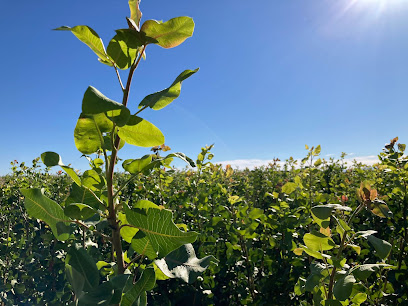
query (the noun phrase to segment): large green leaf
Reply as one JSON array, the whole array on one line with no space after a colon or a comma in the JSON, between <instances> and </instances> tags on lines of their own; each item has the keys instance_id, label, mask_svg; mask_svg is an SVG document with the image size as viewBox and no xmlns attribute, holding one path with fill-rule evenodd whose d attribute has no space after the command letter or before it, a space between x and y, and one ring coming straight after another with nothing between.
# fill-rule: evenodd
<instances>
[{"instance_id":1,"label":"large green leaf","mask_svg":"<svg viewBox=\"0 0 408 306\"><path fill-rule=\"evenodd\" d=\"M367 239L374 247L376 251L376 253L381 259L385 259L389 254L391 252L392 246L391 244L384 240L378 238L372 235L369 235Z\"/></svg>"},{"instance_id":2,"label":"large green leaf","mask_svg":"<svg viewBox=\"0 0 408 306\"><path fill-rule=\"evenodd\" d=\"M139 239L143 241L147 239L160 258L165 256L174 250L185 244L195 242L198 233L192 232L183 232L175 225L172 219L173 215L171 211L163 209L163 210L153 208L132 210L125 205L124 208L127 220L130 224L139 229L139 231L131 241Z\"/></svg>"},{"instance_id":3,"label":"large green leaf","mask_svg":"<svg viewBox=\"0 0 408 306\"><path fill-rule=\"evenodd\" d=\"M110 302L113 296L115 291L111 282L105 282L94 288L85 294L80 297L78 301L78 306L99 305L97 306L111 305L111 303Z\"/></svg>"},{"instance_id":4,"label":"large green leaf","mask_svg":"<svg viewBox=\"0 0 408 306\"><path fill-rule=\"evenodd\" d=\"M68 239L71 231L69 226L67 225L70 220L68 216L65 215L61 206L47 197L43 195L40 189L31 188L33 189L21 189L21 193L24 195L25 199L24 203L27 211L30 216L41 220L48 224L52 231L54 235L58 240L63 241Z\"/></svg>"},{"instance_id":5,"label":"large green leaf","mask_svg":"<svg viewBox=\"0 0 408 306\"><path fill-rule=\"evenodd\" d=\"M364 265L359 265L355 267L353 267L352 272L355 277L360 280L365 280L374 272L378 271L381 267L386 268L392 268L392 266L387 264L362 264Z\"/></svg>"},{"instance_id":6,"label":"large green leaf","mask_svg":"<svg viewBox=\"0 0 408 306\"><path fill-rule=\"evenodd\" d=\"M188 38L192 36L194 31L194 22L192 18L188 17L177 17L164 22L153 20L149 20L145 21L140 30L145 33L149 37L153 38L157 40L157 44L164 48L172 48L177 46L184 42Z\"/></svg>"},{"instance_id":7,"label":"large green leaf","mask_svg":"<svg viewBox=\"0 0 408 306\"><path fill-rule=\"evenodd\" d=\"M200 69L198 68L194 70L186 70L181 73L169 87L158 92L149 95L144 98L139 105L139 109L145 106L147 106L155 110L159 110L165 107L175 100L180 95L181 87L181 83L186 79L195 73Z\"/></svg>"},{"instance_id":8,"label":"large green leaf","mask_svg":"<svg viewBox=\"0 0 408 306\"><path fill-rule=\"evenodd\" d=\"M80 273L70 265L66 264L65 268L67 278L72 287L72 289L77 297L81 297L84 286L85 279L82 275L81 273Z\"/></svg>"},{"instance_id":9,"label":"large green leaf","mask_svg":"<svg viewBox=\"0 0 408 306\"><path fill-rule=\"evenodd\" d=\"M75 184L72 184L71 190L69 196L66 200L65 202L65 206L67 206L70 204L80 203L88 205L93 208L96 209L103 209L105 208L101 207L101 203L96 199L94 194L93 194L88 190Z\"/></svg>"},{"instance_id":10,"label":"large green leaf","mask_svg":"<svg viewBox=\"0 0 408 306\"><path fill-rule=\"evenodd\" d=\"M106 113L107 117L114 122L119 126L122 126L126 124L130 116L130 110L123 105L108 98L95 88L91 86L89 86L84 95L82 103L82 113L88 115L94 115L104 113Z\"/></svg>"},{"instance_id":11,"label":"large green leaf","mask_svg":"<svg viewBox=\"0 0 408 306\"><path fill-rule=\"evenodd\" d=\"M186 244L173 251L163 258L155 261L155 263L165 275L171 278L180 278L187 283L193 283L197 278L200 275L207 269L211 262L217 262L217 260L214 256L210 255L201 259L197 259L195 251L192 244Z\"/></svg>"},{"instance_id":12,"label":"large green leaf","mask_svg":"<svg viewBox=\"0 0 408 306\"><path fill-rule=\"evenodd\" d=\"M140 173L151 163L152 159L152 155L146 155L139 159L130 159L126 160L122 163L122 167L127 171L132 174L135 174Z\"/></svg>"},{"instance_id":13,"label":"large green leaf","mask_svg":"<svg viewBox=\"0 0 408 306\"><path fill-rule=\"evenodd\" d=\"M356 281L356 280L353 275L346 275L339 278L334 285L333 290L334 295L338 300L343 301L347 299L348 299L352 292L353 286L353 285Z\"/></svg>"},{"instance_id":14,"label":"large green leaf","mask_svg":"<svg viewBox=\"0 0 408 306\"><path fill-rule=\"evenodd\" d=\"M164 135L162 133L158 128L148 121L134 115L132 115L126 125L118 128L118 134L123 140L132 145L143 147L148 147L157 146L163 144L165 141Z\"/></svg>"},{"instance_id":15,"label":"large green leaf","mask_svg":"<svg viewBox=\"0 0 408 306\"><path fill-rule=\"evenodd\" d=\"M310 250L318 252L319 251L323 251L332 249L335 245L334 241L329 237L325 236L325 235L318 232L314 232L312 233L308 233L304 235L303 239L305 244Z\"/></svg>"},{"instance_id":16,"label":"large green leaf","mask_svg":"<svg viewBox=\"0 0 408 306\"><path fill-rule=\"evenodd\" d=\"M109 57L106 53L102 40L96 32L91 28L87 26L83 25L79 25L71 28L66 26L64 26L54 29L57 30L70 31L81 41L90 47L92 51L96 53L99 57L101 59L105 61L109 61Z\"/></svg>"},{"instance_id":17,"label":"large green leaf","mask_svg":"<svg viewBox=\"0 0 408 306\"><path fill-rule=\"evenodd\" d=\"M68 251L67 263L78 272L81 274L84 279L84 291L90 291L94 288L99 285L99 272L97 268L96 264L92 257L87 253L85 249L81 248L73 247Z\"/></svg>"},{"instance_id":18,"label":"large green leaf","mask_svg":"<svg viewBox=\"0 0 408 306\"><path fill-rule=\"evenodd\" d=\"M146 268L142 273L141 277L130 290L126 292L122 298L120 305L123 306L131 306L139 303L139 300L143 293L152 289L156 282L156 278L154 268Z\"/></svg>"},{"instance_id":19,"label":"large green leaf","mask_svg":"<svg viewBox=\"0 0 408 306\"><path fill-rule=\"evenodd\" d=\"M102 133L112 131L113 125L112 121L104 114L87 115L82 113L79 118L76 125L74 132L75 145L80 152L84 154L92 154L99 150L105 143Z\"/></svg>"}]
</instances>

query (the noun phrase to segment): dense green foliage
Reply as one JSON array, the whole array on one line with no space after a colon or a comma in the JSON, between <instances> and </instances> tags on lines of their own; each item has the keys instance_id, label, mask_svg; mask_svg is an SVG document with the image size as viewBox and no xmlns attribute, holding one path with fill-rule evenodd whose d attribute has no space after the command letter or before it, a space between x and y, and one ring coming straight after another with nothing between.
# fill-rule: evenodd
<instances>
[{"instance_id":1,"label":"dense green foliage","mask_svg":"<svg viewBox=\"0 0 408 306\"><path fill-rule=\"evenodd\" d=\"M120 191L119 198L131 207L143 200L154 202L174 211L174 218L181 228L201 232L193 246L198 259L212 253L219 260L218 265L212 263L208 270L191 285L188 280L177 279L164 281L167 277L161 273L156 284L147 296L151 305L177 305L183 303L201 305L249 304L254 305L319 305L325 299L324 286L328 289L331 273L335 266L337 271L333 289L335 299L325 305L376 305L403 304L407 298L407 204L406 183L408 178L407 159L403 154L404 146L395 144L395 139L379 156L379 163L372 167L359 164L347 165L343 159L326 161L318 158L320 147L309 149L307 156L301 163L289 158L283 166L278 160L268 166L252 170L239 171L211 164L210 147L203 148L197 159L195 170L175 171L167 165L156 169L147 175L139 173ZM1 219L7 228L2 234L0 265L4 303L56 303L58 297L72 299L71 288L64 272L64 263L67 246L54 238L49 227L38 221L28 218L23 208L19 188L27 186L40 186L46 180L48 188L43 192L56 202L62 202L64 191L70 188L71 179L63 174L52 175L40 169L36 160L33 167L13 163L13 174L3 178L1 190ZM90 234L82 236L78 230L78 237L99 260L98 266L100 275L107 275L111 271L102 261L110 252L110 248L101 248L103 237ZM358 207L363 207L348 225L354 230L348 245L339 250L341 244L337 220L348 220ZM195 255L181 249L175 253L170 253L157 263L162 269L168 260L167 276L176 277L173 262ZM383 207L382 212L387 214L383 219L371 211L376 207L367 201L377 201L388 207L392 214ZM130 174L121 173L116 177L119 182L128 181ZM313 242L311 238L324 240L313 254ZM308 256L300 250L301 246L308 250ZM142 261L136 265L144 267L147 261ZM160 148L152 155L159 156Z\"/></svg>"},{"instance_id":2,"label":"dense green foliage","mask_svg":"<svg viewBox=\"0 0 408 306\"><path fill-rule=\"evenodd\" d=\"M90 85L83 96L82 107L74 132L75 147L89 161L89 169L82 173L63 163L59 154L49 151L41 154L42 168L36 158L31 167L12 161L12 174L1 179L0 198L0 220L4 229L0 235L0 297L2 305L28 304L67 305L218 305L362 305L403 304L407 298L407 202L408 159L404 154L405 146L393 139L379 156L379 164L372 167L356 164L346 167L343 159L326 161L319 158L320 146L310 148L306 145L307 155L300 163L290 158L283 166L278 160L260 169L238 171L212 164L212 146L203 147L195 162L181 153L163 153L170 150L160 129L139 115L147 109L158 111L169 105L180 95L182 82L199 70L184 70L169 87L146 96L139 104L134 115L127 106L134 72L145 57L147 46L156 45L166 49L178 46L193 34L195 22L189 17L178 17L165 21L148 20L141 24L141 13L138 0L129 0L131 17L127 18L128 28L118 30L106 48L97 33L88 26L60 27L55 30L71 32L97 55L100 62L114 69L123 96L121 103L112 100ZM122 161L117 155L125 143L141 147L152 147L153 153ZM179 172L171 166L175 158L184 161L190 168ZM122 83L120 70L128 70L127 82ZM50 174L54 166L61 169L55 174ZM118 173L119 160L124 171Z\"/></svg>"}]
</instances>

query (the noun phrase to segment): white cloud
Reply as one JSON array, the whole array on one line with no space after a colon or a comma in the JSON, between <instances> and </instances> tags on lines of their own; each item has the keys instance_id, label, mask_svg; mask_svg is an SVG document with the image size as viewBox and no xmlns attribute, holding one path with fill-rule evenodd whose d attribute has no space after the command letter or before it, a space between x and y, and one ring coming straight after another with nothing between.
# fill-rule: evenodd
<instances>
[{"instance_id":1,"label":"white cloud","mask_svg":"<svg viewBox=\"0 0 408 306\"><path fill-rule=\"evenodd\" d=\"M252 169L257 167L266 166L270 163L274 162L271 158L270 160L254 159L239 159L237 160L231 160L216 162L216 164L221 164L224 166L229 165L233 168L241 169L242 170L247 168ZM378 157L374 155L369 155L367 156L358 156L351 158L345 158L344 161L347 162L347 165L350 166L356 161L363 164L368 165L372 165L379 162ZM282 166L285 161L281 161L277 163ZM300 163L300 159L298 159L297 162L298 166ZM329 155L332 156L332 154Z\"/></svg>"}]
</instances>

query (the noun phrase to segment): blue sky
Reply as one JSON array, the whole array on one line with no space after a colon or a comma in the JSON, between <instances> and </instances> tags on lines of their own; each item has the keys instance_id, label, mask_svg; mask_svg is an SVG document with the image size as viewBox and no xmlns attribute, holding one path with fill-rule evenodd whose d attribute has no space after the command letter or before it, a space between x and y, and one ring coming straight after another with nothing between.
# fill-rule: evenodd
<instances>
[{"instance_id":1,"label":"blue sky","mask_svg":"<svg viewBox=\"0 0 408 306\"><path fill-rule=\"evenodd\" d=\"M141 0L143 19L167 20L177 16L192 16L196 24L195 35L177 48L166 50L156 46L148 46L146 59L136 72L128 106L134 111L144 96L169 86L181 71L200 67L200 72L184 82L180 98L161 111L146 110L143 116L164 131L167 145L192 157L196 156L203 145L215 143L215 161L257 160L262 162L273 158L304 157L304 144L322 145L322 156L347 152L361 157L377 155L388 140L399 135L401 143L408 143L407 122L408 98L408 0L328 0L242 1ZM28 162L48 150L60 153L64 162L84 171L86 163L74 146L73 132L81 107L83 93L90 84L112 99L121 101L121 92L113 69L99 63L96 56L70 33L50 31L59 26L89 25L103 38L106 47L115 29L127 27L125 17L129 15L127 1L59 1L43 0L39 1L7 1L1 4L0 23L2 31L0 85L0 98L3 116L0 124L3 134L0 174L9 172L9 162L15 159ZM149 150L126 146L121 153L122 158L138 158Z\"/></svg>"}]
</instances>

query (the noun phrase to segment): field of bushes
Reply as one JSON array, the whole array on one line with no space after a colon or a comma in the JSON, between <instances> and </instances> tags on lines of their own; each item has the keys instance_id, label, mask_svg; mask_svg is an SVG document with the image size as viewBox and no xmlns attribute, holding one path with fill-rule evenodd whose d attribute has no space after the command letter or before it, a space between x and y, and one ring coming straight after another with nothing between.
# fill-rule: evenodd
<instances>
[{"instance_id":1,"label":"field of bushes","mask_svg":"<svg viewBox=\"0 0 408 306\"><path fill-rule=\"evenodd\" d=\"M207 257L208 269L191 282L170 278L155 265L156 283L153 289L147 292L147 303L153 305L407 305L408 291L407 253L408 227L407 208L408 160L404 153L405 147L394 138L379 155L378 163L372 166L345 162L344 155L338 160L320 158L320 147L306 147L305 158L300 161L289 159L283 163L277 160L264 167L248 170L238 170L212 163L211 147L204 147L195 161L196 168L177 170L163 164L146 175L115 174L117 185L129 181L118 195L119 202L132 207L141 200L147 200L174 212L173 220L181 230L195 231L200 233L193 245L197 258ZM98 229L92 232L78 227L65 242L57 240L46 223L28 216L20 189L26 188L43 188L44 194L64 207L67 202L66 194L72 193L73 181L66 173L45 167L38 158L29 165L15 161L11 163L11 173L0 180L0 305L67 305L76 301L74 284L67 279L65 260L70 247L77 241L96 259L101 279L109 277L114 268L108 265L106 258L113 258L112 250L104 244L105 234L109 235L109 223L89 220L88 226ZM128 251L123 258L135 272L145 270L147 262L145 256L135 256ZM123 240L124 250L133 244ZM124 227L120 233L125 237L128 228Z\"/></svg>"}]
</instances>

